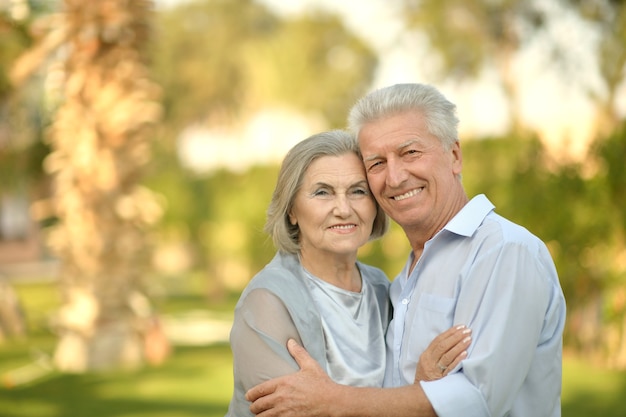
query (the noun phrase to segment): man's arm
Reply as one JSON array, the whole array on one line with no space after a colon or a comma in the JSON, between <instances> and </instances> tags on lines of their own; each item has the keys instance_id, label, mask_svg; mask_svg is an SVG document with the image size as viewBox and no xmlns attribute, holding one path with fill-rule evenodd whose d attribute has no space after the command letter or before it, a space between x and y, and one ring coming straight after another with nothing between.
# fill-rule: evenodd
<instances>
[{"instance_id":1,"label":"man's arm","mask_svg":"<svg viewBox=\"0 0 626 417\"><path fill-rule=\"evenodd\" d=\"M346 416L364 417L369 416L383 417L388 416L401 417L406 416L423 417L436 415L419 383L397 388L352 387L335 383L308 354L303 348L291 339L288 343L289 350L301 369L296 373L273 379L257 386L248 391L245 398L252 402L251 411L263 417L279 416L283 417ZM466 355L466 350L470 343L469 330L463 326L457 326L439 335L431 344L424 358L424 365L418 368L416 380L441 378L453 369ZM440 365L446 369L441 370Z\"/></svg>"},{"instance_id":2,"label":"man's arm","mask_svg":"<svg viewBox=\"0 0 626 417\"><path fill-rule=\"evenodd\" d=\"M470 325L475 335L468 358L463 364L463 371L444 380L424 382L422 386L431 403L440 416L472 416L505 415L510 412L521 391L533 362L541 353L542 348L538 348L543 326L550 326L545 315L549 304L551 279L550 274L537 259L534 252L522 244L509 243L496 250L486 253L475 262L470 273L465 276L463 287L458 298L455 314L456 320L462 320ZM547 362L542 379L535 381L534 385L542 385L552 380L557 364ZM542 391L548 395L555 390L546 385ZM525 400L531 407L533 399L526 396ZM450 392L454 393L455 401L450 401ZM554 400L545 398L542 402Z\"/></svg>"},{"instance_id":3,"label":"man's arm","mask_svg":"<svg viewBox=\"0 0 626 417\"><path fill-rule=\"evenodd\" d=\"M419 384L390 389L362 387L352 387L335 383L330 378L307 352L294 341L290 340L287 347L302 369L296 373L273 379L257 386L248 391L245 398L252 402L250 409L253 413L263 417L285 417L342 416L346 417L385 416L401 417L405 416L422 417L437 417Z\"/></svg>"}]
</instances>

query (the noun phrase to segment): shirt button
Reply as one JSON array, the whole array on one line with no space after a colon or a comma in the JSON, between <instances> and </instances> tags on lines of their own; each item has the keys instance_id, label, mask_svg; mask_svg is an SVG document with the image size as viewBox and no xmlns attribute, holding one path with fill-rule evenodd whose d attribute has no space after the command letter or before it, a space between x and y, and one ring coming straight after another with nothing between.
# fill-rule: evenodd
<instances>
[{"instance_id":1,"label":"shirt button","mask_svg":"<svg viewBox=\"0 0 626 417\"><path fill-rule=\"evenodd\" d=\"M410 301L406 298L404 298L403 300L402 298L402 303L403 305L407 305L409 302Z\"/></svg>"}]
</instances>

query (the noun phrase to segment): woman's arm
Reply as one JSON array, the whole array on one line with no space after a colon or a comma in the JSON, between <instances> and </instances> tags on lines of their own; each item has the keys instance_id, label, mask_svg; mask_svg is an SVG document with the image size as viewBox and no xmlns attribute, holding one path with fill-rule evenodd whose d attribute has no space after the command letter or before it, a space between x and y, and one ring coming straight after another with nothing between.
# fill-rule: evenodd
<instances>
[{"instance_id":1,"label":"woman's arm","mask_svg":"<svg viewBox=\"0 0 626 417\"><path fill-rule=\"evenodd\" d=\"M290 314L284 304L276 295L265 289L257 289L250 292L239 307L235 315L230 339L233 356L234 372L246 390L266 380L298 371L298 365L289 354L286 347L288 339L292 338L301 343L299 335Z\"/></svg>"},{"instance_id":2,"label":"woman's arm","mask_svg":"<svg viewBox=\"0 0 626 417\"><path fill-rule=\"evenodd\" d=\"M414 384L420 381L430 381L440 379L456 369L456 368L467 356L467 350L471 342L471 330L464 325L459 325L451 328L437 336L420 356L417 366Z\"/></svg>"}]
</instances>

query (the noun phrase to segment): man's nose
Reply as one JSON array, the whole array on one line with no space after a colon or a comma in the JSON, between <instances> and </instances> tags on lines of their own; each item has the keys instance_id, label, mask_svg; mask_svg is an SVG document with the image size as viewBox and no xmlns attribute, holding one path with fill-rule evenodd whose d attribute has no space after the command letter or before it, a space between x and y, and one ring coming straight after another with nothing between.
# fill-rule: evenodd
<instances>
[{"instance_id":1,"label":"man's nose","mask_svg":"<svg viewBox=\"0 0 626 417\"><path fill-rule=\"evenodd\" d=\"M408 178L408 173L405 166L401 162L394 159L387 160L386 184L391 187L398 187Z\"/></svg>"}]
</instances>

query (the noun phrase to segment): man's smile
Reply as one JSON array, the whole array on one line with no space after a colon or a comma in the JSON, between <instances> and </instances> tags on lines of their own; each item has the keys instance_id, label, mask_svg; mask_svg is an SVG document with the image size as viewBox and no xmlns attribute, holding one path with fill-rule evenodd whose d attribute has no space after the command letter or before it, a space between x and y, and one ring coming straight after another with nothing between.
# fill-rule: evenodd
<instances>
[{"instance_id":1,"label":"man's smile","mask_svg":"<svg viewBox=\"0 0 626 417\"><path fill-rule=\"evenodd\" d=\"M409 198L418 194L424 189L422 188L417 188L396 196L390 197L396 201L400 201Z\"/></svg>"}]
</instances>

